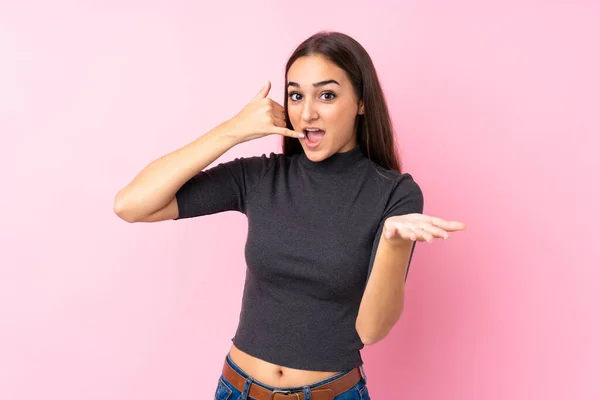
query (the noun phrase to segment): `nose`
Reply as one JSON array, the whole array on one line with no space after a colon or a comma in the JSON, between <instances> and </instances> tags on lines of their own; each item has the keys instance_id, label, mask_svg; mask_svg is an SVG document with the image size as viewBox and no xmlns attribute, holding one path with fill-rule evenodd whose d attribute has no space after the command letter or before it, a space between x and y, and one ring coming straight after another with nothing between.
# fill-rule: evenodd
<instances>
[{"instance_id":1,"label":"nose","mask_svg":"<svg viewBox=\"0 0 600 400\"><path fill-rule=\"evenodd\" d=\"M314 120L318 118L318 113L312 101L308 99L304 101L302 111L302 120L308 122Z\"/></svg>"}]
</instances>

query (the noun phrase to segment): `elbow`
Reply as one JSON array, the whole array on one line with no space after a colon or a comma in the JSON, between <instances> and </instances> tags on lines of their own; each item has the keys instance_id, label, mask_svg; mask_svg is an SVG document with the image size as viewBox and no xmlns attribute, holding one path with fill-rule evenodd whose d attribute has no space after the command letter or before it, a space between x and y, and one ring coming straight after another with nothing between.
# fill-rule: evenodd
<instances>
[{"instance_id":1,"label":"elbow","mask_svg":"<svg viewBox=\"0 0 600 400\"><path fill-rule=\"evenodd\" d=\"M120 193L115 196L113 204L113 210L116 215L123 220L127 222L132 223L136 222L134 215L128 209L124 202L123 198Z\"/></svg>"},{"instance_id":2,"label":"elbow","mask_svg":"<svg viewBox=\"0 0 600 400\"><path fill-rule=\"evenodd\" d=\"M387 322L382 322L378 323L373 321L369 323L362 322L362 323L357 320L356 326L356 330L361 340L364 345L372 345L384 339L391 331L393 327L399 319L399 315L398 317L391 320Z\"/></svg>"},{"instance_id":3,"label":"elbow","mask_svg":"<svg viewBox=\"0 0 600 400\"><path fill-rule=\"evenodd\" d=\"M371 345L376 343L383 338L383 336L380 331L373 326L366 326L363 324L359 324L359 321L357 321L356 326L356 330L361 341L365 345Z\"/></svg>"},{"instance_id":4,"label":"elbow","mask_svg":"<svg viewBox=\"0 0 600 400\"><path fill-rule=\"evenodd\" d=\"M372 345L380 341L386 335L381 335L376 332L372 332L368 333L359 333L359 338L360 336L361 341L365 346L370 345Z\"/></svg>"},{"instance_id":5,"label":"elbow","mask_svg":"<svg viewBox=\"0 0 600 400\"><path fill-rule=\"evenodd\" d=\"M371 345L377 342L376 340L371 339L371 338L359 335L362 343L366 346Z\"/></svg>"}]
</instances>

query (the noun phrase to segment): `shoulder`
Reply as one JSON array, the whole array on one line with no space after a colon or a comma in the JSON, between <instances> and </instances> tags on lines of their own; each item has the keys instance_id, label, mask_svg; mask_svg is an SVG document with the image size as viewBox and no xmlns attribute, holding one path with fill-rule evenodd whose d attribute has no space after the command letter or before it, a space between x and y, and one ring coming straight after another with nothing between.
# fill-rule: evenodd
<instances>
[{"instance_id":1,"label":"shoulder","mask_svg":"<svg viewBox=\"0 0 600 400\"><path fill-rule=\"evenodd\" d=\"M392 188L396 190L416 190L421 191L419 184L415 180L412 174L407 172L401 173L393 170L387 169L373 162L370 163L374 169L373 173L377 180L381 183L388 185Z\"/></svg>"},{"instance_id":2,"label":"shoulder","mask_svg":"<svg viewBox=\"0 0 600 400\"><path fill-rule=\"evenodd\" d=\"M392 203L400 202L407 203L412 203L418 206L422 207L424 200L423 192L420 186L414 178L413 174L406 172L402 173L384 168L374 163L371 163L374 168L373 175L378 184L383 186L387 190L389 202Z\"/></svg>"}]
</instances>

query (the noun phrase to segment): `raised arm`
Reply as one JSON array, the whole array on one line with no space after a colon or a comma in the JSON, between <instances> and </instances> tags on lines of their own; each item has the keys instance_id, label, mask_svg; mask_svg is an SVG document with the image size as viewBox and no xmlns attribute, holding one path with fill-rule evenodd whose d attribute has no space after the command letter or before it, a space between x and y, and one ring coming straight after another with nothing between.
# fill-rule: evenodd
<instances>
[{"instance_id":1,"label":"raised arm","mask_svg":"<svg viewBox=\"0 0 600 400\"><path fill-rule=\"evenodd\" d=\"M270 81L235 117L221 124L189 144L150 163L125 187L116 194L113 207L115 213L122 219L128 222L154 222L178 218L179 212L175 196L179 189L188 181L237 144L271 134L279 134L297 138L303 135L285 128L285 114L282 106L267 97L270 87Z\"/></svg>"},{"instance_id":2,"label":"raised arm","mask_svg":"<svg viewBox=\"0 0 600 400\"><path fill-rule=\"evenodd\" d=\"M124 188L117 193L114 200L114 212L122 219L128 222L154 222L177 218L178 210L175 195L182 185L217 159L240 142L225 123L218 126L189 144L162 157L150 163Z\"/></svg>"}]
</instances>

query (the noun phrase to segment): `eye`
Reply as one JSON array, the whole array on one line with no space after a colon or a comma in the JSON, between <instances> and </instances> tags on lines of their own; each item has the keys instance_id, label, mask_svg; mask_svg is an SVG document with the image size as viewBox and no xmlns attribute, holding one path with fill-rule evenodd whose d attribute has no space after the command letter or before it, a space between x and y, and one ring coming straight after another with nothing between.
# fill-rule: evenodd
<instances>
[{"instance_id":1,"label":"eye","mask_svg":"<svg viewBox=\"0 0 600 400\"><path fill-rule=\"evenodd\" d=\"M331 97L324 99L328 101L329 101L333 100L336 96L333 92L325 92L321 95L327 95L331 96Z\"/></svg>"},{"instance_id":2,"label":"eye","mask_svg":"<svg viewBox=\"0 0 600 400\"><path fill-rule=\"evenodd\" d=\"M294 99L293 96L295 95L302 96L297 92L292 92L288 94L288 98L293 101L297 101L300 99Z\"/></svg>"},{"instance_id":3,"label":"eye","mask_svg":"<svg viewBox=\"0 0 600 400\"><path fill-rule=\"evenodd\" d=\"M301 100L301 94L297 92L292 92L288 94L288 98L293 102ZM323 100L330 101L336 98L336 97L335 93L331 92L325 92L320 95L322 96L326 96ZM294 96L300 96L295 98L294 97Z\"/></svg>"}]
</instances>

